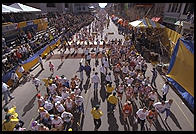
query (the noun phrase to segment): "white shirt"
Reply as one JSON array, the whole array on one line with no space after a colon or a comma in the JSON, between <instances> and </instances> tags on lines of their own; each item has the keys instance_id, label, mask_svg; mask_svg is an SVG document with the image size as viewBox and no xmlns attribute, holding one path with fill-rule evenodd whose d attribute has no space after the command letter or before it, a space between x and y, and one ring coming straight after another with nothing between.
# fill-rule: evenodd
<instances>
[{"instance_id":1,"label":"white shirt","mask_svg":"<svg viewBox=\"0 0 196 134\"><path fill-rule=\"evenodd\" d=\"M171 108L171 104L169 104L169 101L165 101L166 109L170 109Z\"/></svg>"},{"instance_id":2,"label":"white shirt","mask_svg":"<svg viewBox=\"0 0 196 134\"><path fill-rule=\"evenodd\" d=\"M53 104L49 102L47 103L45 103L44 108L48 111L52 110L53 108Z\"/></svg>"},{"instance_id":3,"label":"white shirt","mask_svg":"<svg viewBox=\"0 0 196 134\"><path fill-rule=\"evenodd\" d=\"M40 81L41 82L38 78L34 78L36 79L32 80L32 83L35 85L40 85Z\"/></svg>"},{"instance_id":4,"label":"white shirt","mask_svg":"<svg viewBox=\"0 0 196 134\"><path fill-rule=\"evenodd\" d=\"M148 97L152 100L156 100L157 98L157 94L155 92L154 94L151 92L150 92Z\"/></svg>"},{"instance_id":5,"label":"white shirt","mask_svg":"<svg viewBox=\"0 0 196 134\"><path fill-rule=\"evenodd\" d=\"M65 111L65 109L63 105L61 104L57 105L57 103L55 103L55 108L56 106L57 111L61 113Z\"/></svg>"},{"instance_id":6,"label":"white shirt","mask_svg":"<svg viewBox=\"0 0 196 134\"><path fill-rule=\"evenodd\" d=\"M128 73L128 67L127 66L123 66L122 71L124 73Z\"/></svg>"},{"instance_id":7,"label":"white shirt","mask_svg":"<svg viewBox=\"0 0 196 134\"><path fill-rule=\"evenodd\" d=\"M165 110L166 106L165 103L163 106L161 102L158 102L153 105L158 112L163 112Z\"/></svg>"},{"instance_id":8,"label":"white shirt","mask_svg":"<svg viewBox=\"0 0 196 134\"><path fill-rule=\"evenodd\" d=\"M130 84L131 85L134 80L133 78L128 78L127 80L127 84Z\"/></svg>"},{"instance_id":9,"label":"white shirt","mask_svg":"<svg viewBox=\"0 0 196 134\"><path fill-rule=\"evenodd\" d=\"M16 73L12 73L11 75L11 79L14 80L18 79L18 75Z\"/></svg>"},{"instance_id":10,"label":"white shirt","mask_svg":"<svg viewBox=\"0 0 196 134\"><path fill-rule=\"evenodd\" d=\"M98 75L93 75L91 81L92 79L92 83L100 83L100 79L99 79Z\"/></svg>"},{"instance_id":11,"label":"white shirt","mask_svg":"<svg viewBox=\"0 0 196 134\"><path fill-rule=\"evenodd\" d=\"M98 46L95 51L96 54L98 54L99 50Z\"/></svg>"},{"instance_id":12,"label":"white shirt","mask_svg":"<svg viewBox=\"0 0 196 134\"><path fill-rule=\"evenodd\" d=\"M67 109L71 109L73 105L73 101L71 100L69 103L68 100L66 100L65 103L65 105Z\"/></svg>"},{"instance_id":13,"label":"white shirt","mask_svg":"<svg viewBox=\"0 0 196 134\"><path fill-rule=\"evenodd\" d=\"M51 87L49 84L48 88L51 94L53 94L54 93L56 88L57 88L56 84L52 84Z\"/></svg>"},{"instance_id":14,"label":"white shirt","mask_svg":"<svg viewBox=\"0 0 196 134\"><path fill-rule=\"evenodd\" d=\"M89 51L90 50L86 49L84 51L85 55L88 55Z\"/></svg>"},{"instance_id":15,"label":"white shirt","mask_svg":"<svg viewBox=\"0 0 196 134\"><path fill-rule=\"evenodd\" d=\"M104 65L104 67L109 68L109 65L108 61L105 60L103 63Z\"/></svg>"},{"instance_id":16,"label":"white shirt","mask_svg":"<svg viewBox=\"0 0 196 134\"><path fill-rule=\"evenodd\" d=\"M124 89L124 88L125 87L120 85L118 88L118 92L123 93Z\"/></svg>"},{"instance_id":17,"label":"white shirt","mask_svg":"<svg viewBox=\"0 0 196 134\"><path fill-rule=\"evenodd\" d=\"M141 70L141 65L137 64L135 68L135 70Z\"/></svg>"},{"instance_id":18,"label":"white shirt","mask_svg":"<svg viewBox=\"0 0 196 134\"><path fill-rule=\"evenodd\" d=\"M75 95L79 95L81 92L82 91L78 88L76 89L74 89L74 91Z\"/></svg>"},{"instance_id":19,"label":"white shirt","mask_svg":"<svg viewBox=\"0 0 196 134\"><path fill-rule=\"evenodd\" d=\"M21 66L18 71L18 72L23 73L24 72L24 68Z\"/></svg>"},{"instance_id":20,"label":"white shirt","mask_svg":"<svg viewBox=\"0 0 196 134\"><path fill-rule=\"evenodd\" d=\"M62 102L61 101L64 99L60 96L57 96L53 99L55 103L58 101Z\"/></svg>"},{"instance_id":21,"label":"white shirt","mask_svg":"<svg viewBox=\"0 0 196 134\"><path fill-rule=\"evenodd\" d=\"M81 106L83 104L84 100L85 99L81 96L75 98L75 103L79 106Z\"/></svg>"},{"instance_id":22,"label":"white shirt","mask_svg":"<svg viewBox=\"0 0 196 134\"><path fill-rule=\"evenodd\" d=\"M89 55L91 54L87 55L86 60L90 60L91 59L91 55Z\"/></svg>"},{"instance_id":23,"label":"white shirt","mask_svg":"<svg viewBox=\"0 0 196 134\"><path fill-rule=\"evenodd\" d=\"M8 91L8 87L9 87L6 83L2 82L2 92Z\"/></svg>"},{"instance_id":24,"label":"white shirt","mask_svg":"<svg viewBox=\"0 0 196 134\"><path fill-rule=\"evenodd\" d=\"M62 121L61 117L57 117L59 118L57 120L53 119L52 122L52 124L56 125L55 126L55 127L59 127L59 126L63 125L63 119Z\"/></svg>"},{"instance_id":25,"label":"white shirt","mask_svg":"<svg viewBox=\"0 0 196 134\"><path fill-rule=\"evenodd\" d=\"M167 94L169 90L169 85L165 84L164 84L162 89L163 93L163 95Z\"/></svg>"},{"instance_id":26,"label":"white shirt","mask_svg":"<svg viewBox=\"0 0 196 134\"><path fill-rule=\"evenodd\" d=\"M70 122L73 117L73 115L69 112L64 111L61 115L61 118L66 122Z\"/></svg>"},{"instance_id":27,"label":"white shirt","mask_svg":"<svg viewBox=\"0 0 196 134\"><path fill-rule=\"evenodd\" d=\"M47 110L42 111L44 112L40 112L40 118L44 118L45 116L48 112Z\"/></svg>"},{"instance_id":28,"label":"white shirt","mask_svg":"<svg viewBox=\"0 0 196 134\"><path fill-rule=\"evenodd\" d=\"M67 91L63 92L65 91L62 91L61 95L64 100L67 99L68 95L69 97L69 92Z\"/></svg>"},{"instance_id":29,"label":"white shirt","mask_svg":"<svg viewBox=\"0 0 196 134\"><path fill-rule=\"evenodd\" d=\"M147 116L149 113L150 112L146 110L146 112L143 112L143 109L139 109L136 113L140 120L145 120Z\"/></svg>"},{"instance_id":30,"label":"white shirt","mask_svg":"<svg viewBox=\"0 0 196 134\"><path fill-rule=\"evenodd\" d=\"M107 75L106 77L106 81L112 82L111 76Z\"/></svg>"},{"instance_id":31,"label":"white shirt","mask_svg":"<svg viewBox=\"0 0 196 134\"><path fill-rule=\"evenodd\" d=\"M106 74L106 70L104 66L101 66L100 68L100 72L103 72L101 73Z\"/></svg>"}]
</instances>

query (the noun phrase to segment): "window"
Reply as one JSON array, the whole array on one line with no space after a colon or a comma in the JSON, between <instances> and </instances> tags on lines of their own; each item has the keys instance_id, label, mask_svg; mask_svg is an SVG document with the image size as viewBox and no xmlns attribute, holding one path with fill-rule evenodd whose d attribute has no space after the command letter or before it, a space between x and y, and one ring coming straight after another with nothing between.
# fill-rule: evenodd
<instances>
[{"instance_id":1,"label":"window","mask_svg":"<svg viewBox=\"0 0 196 134\"><path fill-rule=\"evenodd\" d=\"M183 15L184 14L185 16L188 12L193 13L194 11L194 4L192 3L187 3L184 9Z\"/></svg>"},{"instance_id":2,"label":"window","mask_svg":"<svg viewBox=\"0 0 196 134\"><path fill-rule=\"evenodd\" d=\"M83 10L85 10L85 7L83 7Z\"/></svg>"},{"instance_id":3,"label":"window","mask_svg":"<svg viewBox=\"0 0 196 134\"><path fill-rule=\"evenodd\" d=\"M171 6L173 4L169 4L168 11L169 12L170 12Z\"/></svg>"},{"instance_id":4,"label":"window","mask_svg":"<svg viewBox=\"0 0 196 134\"><path fill-rule=\"evenodd\" d=\"M55 3L47 3L47 7L56 7Z\"/></svg>"},{"instance_id":5,"label":"window","mask_svg":"<svg viewBox=\"0 0 196 134\"><path fill-rule=\"evenodd\" d=\"M177 12L178 6L178 4L175 4L175 12Z\"/></svg>"},{"instance_id":6,"label":"window","mask_svg":"<svg viewBox=\"0 0 196 134\"><path fill-rule=\"evenodd\" d=\"M176 12L174 11L175 9L176 4L172 4L172 8L171 12Z\"/></svg>"},{"instance_id":7,"label":"window","mask_svg":"<svg viewBox=\"0 0 196 134\"><path fill-rule=\"evenodd\" d=\"M178 13L181 11L182 3L180 3L180 5L178 9Z\"/></svg>"},{"instance_id":8,"label":"window","mask_svg":"<svg viewBox=\"0 0 196 134\"><path fill-rule=\"evenodd\" d=\"M67 3L65 3L64 7L67 8L69 7Z\"/></svg>"}]
</instances>

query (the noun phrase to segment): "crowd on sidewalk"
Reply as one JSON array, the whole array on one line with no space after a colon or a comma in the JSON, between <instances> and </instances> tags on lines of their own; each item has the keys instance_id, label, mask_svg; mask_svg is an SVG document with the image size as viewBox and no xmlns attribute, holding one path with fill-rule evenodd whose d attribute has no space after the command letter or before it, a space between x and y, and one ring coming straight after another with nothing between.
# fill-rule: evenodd
<instances>
[{"instance_id":1,"label":"crowd on sidewalk","mask_svg":"<svg viewBox=\"0 0 196 134\"><path fill-rule=\"evenodd\" d=\"M71 14L67 14L63 15L58 14L55 16L49 16L49 26L54 26L55 24L55 28L53 32L49 30L49 28L41 35L36 30L32 28L31 30L23 32L21 32L18 36L16 40L16 44L15 46L10 48L10 47L6 45L6 41L5 38L2 38L3 46L2 50L3 54L3 62L2 66L3 74L11 70L20 63L30 57L35 53L45 46L50 43L51 40L58 36L62 34L62 32L69 38L83 27L87 25L91 22L93 21L93 19L92 15L88 14L84 14L76 15L69 13ZM38 33L39 34L39 38L38 35Z\"/></svg>"}]
</instances>

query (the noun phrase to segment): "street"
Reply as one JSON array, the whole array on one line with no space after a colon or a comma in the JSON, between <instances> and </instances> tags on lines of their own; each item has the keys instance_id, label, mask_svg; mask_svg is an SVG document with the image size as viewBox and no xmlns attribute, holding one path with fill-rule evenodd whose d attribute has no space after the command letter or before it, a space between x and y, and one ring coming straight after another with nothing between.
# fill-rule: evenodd
<instances>
[{"instance_id":1,"label":"street","mask_svg":"<svg viewBox=\"0 0 196 134\"><path fill-rule=\"evenodd\" d=\"M94 106L100 102L100 108L103 112L103 116L101 118L102 122L101 126L98 131L140 131L140 125L136 125L132 122L134 121L132 117L125 123L122 116L121 108L125 101L125 93L123 96L122 105L120 102L117 106L113 116L112 114L108 115L107 112L107 102L104 93L104 88L103 90L99 84L98 91L98 96L94 96L93 85L93 83L86 93L82 90L82 95L84 98L84 117L80 121L80 126L82 131L93 131L94 129L93 117L90 113L92 106ZM158 118L158 123L152 126L151 131L194 131L194 115L187 107L176 93L175 93L171 87L167 96L167 100L172 98L174 101L171 107L171 117L168 118L167 122L164 122L165 114L161 114ZM16 105L16 111L19 115L20 119L25 122L24 127L30 130L32 121L38 117L38 105L36 96L37 94L35 87L31 81L17 87L13 92L12 95L16 97L8 104L9 109L12 105ZM52 74L49 70L49 60L53 63L55 67L54 76L59 75L65 75L66 78L70 80L76 73L79 67L79 63L81 59L81 56L77 56L75 57L70 55L66 60L65 58L62 64L59 54L58 49L54 51L55 54L48 60L44 60L44 66L45 70L40 71L42 67L38 66L30 73L37 76L41 80L50 76ZM110 19L109 29L104 29L104 34L111 32L115 33L112 35L107 35L109 40L116 38L125 40L123 36L118 34L118 30L114 23ZM156 81L158 94L162 97L161 89L165 81L159 73ZM94 57L91 61L91 68L95 68L95 72L97 71L100 77L100 74L99 68L101 61L99 58L99 66L95 67L95 61ZM148 66L146 74L151 80L152 76L151 71L153 67L151 63L147 63ZM142 107L139 101L135 101L136 103L134 111L135 112ZM46 94L46 92L43 81L40 87L42 95ZM145 130L148 130L149 124L146 120ZM2 108L2 120L4 119L5 113ZM86 75L84 75L84 85L86 81ZM79 53L83 53L82 52L79 48ZM91 75L94 73L92 70ZM66 55L69 53L66 51ZM114 80L113 74L112 79ZM2 105L4 105L4 100ZM79 73L76 74L79 76Z\"/></svg>"}]
</instances>

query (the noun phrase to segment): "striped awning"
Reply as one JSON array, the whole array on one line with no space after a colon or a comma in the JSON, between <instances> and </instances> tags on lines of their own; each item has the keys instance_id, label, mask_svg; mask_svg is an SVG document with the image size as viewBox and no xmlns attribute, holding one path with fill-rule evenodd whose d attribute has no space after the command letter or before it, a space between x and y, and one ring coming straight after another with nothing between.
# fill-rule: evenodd
<instances>
[{"instance_id":1,"label":"striped awning","mask_svg":"<svg viewBox=\"0 0 196 134\"><path fill-rule=\"evenodd\" d=\"M130 23L130 24L134 24L132 26L139 28L143 27L144 28L162 28L166 27L158 23L151 20L152 19L145 18L143 19L137 20ZM136 24L138 25L135 25Z\"/></svg>"}]
</instances>

